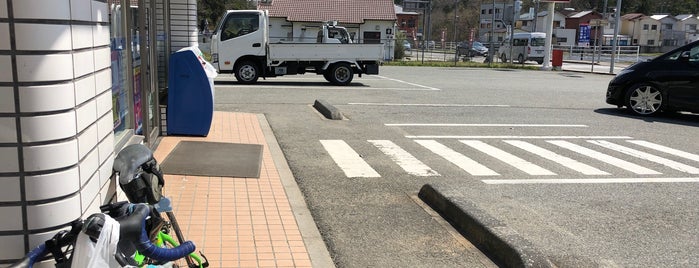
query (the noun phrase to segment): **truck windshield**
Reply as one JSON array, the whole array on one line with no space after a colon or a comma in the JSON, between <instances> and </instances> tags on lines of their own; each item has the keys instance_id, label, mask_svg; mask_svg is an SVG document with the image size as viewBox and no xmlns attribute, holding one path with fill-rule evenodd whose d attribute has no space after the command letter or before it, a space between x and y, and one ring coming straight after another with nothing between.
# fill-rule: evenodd
<instances>
[{"instance_id":1,"label":"truck windshield","mask_svg":"<svg viewBox=\"0 0 699 268\"><path fill-rule=\"evenodd\" d=\"M259 17L258 13L230 13L223 24L221 32L221 39L222 41L230 39L249 34L258 30L259 28Z\"/></svg>"}]
</instances>

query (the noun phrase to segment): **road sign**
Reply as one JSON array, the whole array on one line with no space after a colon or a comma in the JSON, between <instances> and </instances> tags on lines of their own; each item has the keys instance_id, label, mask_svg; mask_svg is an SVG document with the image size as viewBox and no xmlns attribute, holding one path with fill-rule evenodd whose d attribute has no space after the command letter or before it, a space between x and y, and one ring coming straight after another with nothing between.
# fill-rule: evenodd
<instances>
[{"instance_id":1,"label":"road sign","mask_svg":"<svg viewBox=\"0 0 699 268\"><path fill-rule=\"evenodd\" d=\"M591 29L589 24L580 24L579 27L579 32L578 45L581 46L589 46L590 40Z\"/></svg>"}]
</instances>

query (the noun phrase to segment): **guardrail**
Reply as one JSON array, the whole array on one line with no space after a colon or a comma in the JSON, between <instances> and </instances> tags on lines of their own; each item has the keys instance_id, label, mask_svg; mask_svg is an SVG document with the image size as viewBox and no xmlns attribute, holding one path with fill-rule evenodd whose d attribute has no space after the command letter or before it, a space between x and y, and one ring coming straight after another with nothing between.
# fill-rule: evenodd
<instances>
[{"instance_id":1,"label":"guardrail","mask_svg":"<svg viewBox=\"0 0 699 268\"><path fill-rule=\"evenodd\" d=\"M554 45L553 49L564 51L564 60L573 60L592 61L593 59L598 62L610 62L613 50L613 46L600 46L596 47L592 46L570 46ZM640 59L640 46L617 46L615 57L615 61L630 62L638 62Z\"/></svg>"}]
</instances>

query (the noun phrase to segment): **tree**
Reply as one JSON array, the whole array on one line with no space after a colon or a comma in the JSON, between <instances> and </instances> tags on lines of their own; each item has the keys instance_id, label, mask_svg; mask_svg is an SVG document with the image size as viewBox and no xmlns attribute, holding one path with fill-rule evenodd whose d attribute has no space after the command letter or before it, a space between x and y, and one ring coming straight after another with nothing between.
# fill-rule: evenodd
<instances>
[{"instance_id":1,"label":"tree","mask_svg":"<svg viewBox=\"0 0 699 268\"><path fill-rule=\"evenodd\" d=\"M224 13L227 10L254 9L256 8L252 1L246 0L197 0L197 8L198 6L197 15L201 19L207 19L211 28Z\"/></svg>"}]
</instances>

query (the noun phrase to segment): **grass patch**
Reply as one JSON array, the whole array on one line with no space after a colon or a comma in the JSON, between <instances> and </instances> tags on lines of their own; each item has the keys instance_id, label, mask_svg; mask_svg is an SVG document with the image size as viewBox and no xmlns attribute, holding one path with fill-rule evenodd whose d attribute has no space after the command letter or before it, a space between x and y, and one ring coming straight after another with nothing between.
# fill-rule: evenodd
<instances>
[{"instance_id":1,"label":"grass patch","mask_svg":"<svg viewBox=\"0 0 699 268\"><path fill-rule=\"evenodd\" d=\"M489 65L488 63L477 62L473 61L467 62L460 61L455 63L454 62L434 61L425 61L424 63L421 61L387 61L382 63L385 66L405 66L428 67L459 67L482 68L494 68L503 69L501 68L512 69L539 70L541 66L522 65L518 64L500 63L493 63Z\"/></svg>"}]
</instances>

